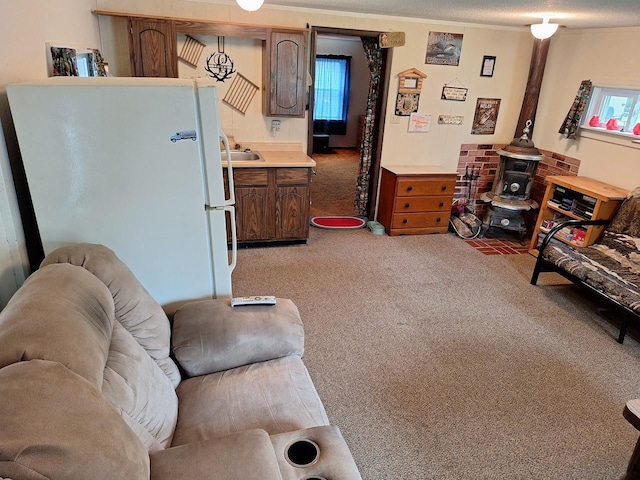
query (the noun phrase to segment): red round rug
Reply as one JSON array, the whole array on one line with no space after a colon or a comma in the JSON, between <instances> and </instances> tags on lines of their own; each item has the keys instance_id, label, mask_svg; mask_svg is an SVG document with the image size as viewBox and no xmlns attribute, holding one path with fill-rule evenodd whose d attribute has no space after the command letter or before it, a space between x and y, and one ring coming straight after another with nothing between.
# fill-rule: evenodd
<instances>
[{"instance_id":1,"label":"red round rug","mask_svg":"<svg viewBox=\"0 0 640 480\"><path fill-rule=\"evenodd\" d=\"M362 228L366 225L366 221L360 217L348 216L316 216L311 218L311 225L319 228L338 229L353 229Z\"/></svg>"}]
</instances>

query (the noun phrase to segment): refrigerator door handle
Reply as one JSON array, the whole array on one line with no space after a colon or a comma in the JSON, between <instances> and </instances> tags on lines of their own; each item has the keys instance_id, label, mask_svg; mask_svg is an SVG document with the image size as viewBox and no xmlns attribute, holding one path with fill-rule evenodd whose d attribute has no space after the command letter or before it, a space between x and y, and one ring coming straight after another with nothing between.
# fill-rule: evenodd
<instances>
[{"instance_id":1,"label":"refrigerator door handle","mask_svg":"<svg viewBox=\"0 0 640 480\"><path fill-rule=\"evenodd\" d=\"M225 133L221 129L219 132L219 136L222 140L225 148L227 166L229 198L225 200L224 205L235 205L235 199L234 184L232 162L230 153L230 149L228 139ZM233 216L233 220L235 223L235 216ZM234 232L235 234L235 227Z\"/></svg>"},{"instance_id":2,"label":"refrigerator door handle","mask_svg":"<svg viewBox=\"0 0 640 480\"><path fill-rule=\"evenodd\" d=\"M230 272L234 270L236 266L237 262L237 244L236 223L235 210L234 206L225 206L224 208L225 212L229 212L230 217L231 229L232 250L231 261L229 265Z\"/></svg>"}]
</instances>

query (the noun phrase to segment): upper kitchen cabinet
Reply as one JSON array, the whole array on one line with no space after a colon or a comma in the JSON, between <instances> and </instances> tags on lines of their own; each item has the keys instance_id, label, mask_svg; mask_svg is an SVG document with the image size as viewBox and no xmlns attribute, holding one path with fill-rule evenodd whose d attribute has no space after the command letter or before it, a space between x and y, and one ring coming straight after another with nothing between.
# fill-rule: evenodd
<instances>
[{"instance_id":1,"label":"upper kitchen cabinet","mask_svg":"<svg viewBox=\"0 0 640 480\"><path fill-rule=\"evenodd\" d=\"M143 77L178 77L176 30L174 22L160 19L139 18L129 17L129 33L131 64L133 75Z\"/></svg>"},{"instance_id":2,"label":"upper kitchen cabinet","mask_svg":"<svg viewBox=\"0 0 640 480\"><path fill-rule=\"evenodd\" d=\"M263 97L263 112L265 116L294 117L304 117L306 94L305 87L306 71L306 36L305 32L279 30L270 31L265 43L265 51L263 57L264 62Z\"/></svg>"}]
</instances>

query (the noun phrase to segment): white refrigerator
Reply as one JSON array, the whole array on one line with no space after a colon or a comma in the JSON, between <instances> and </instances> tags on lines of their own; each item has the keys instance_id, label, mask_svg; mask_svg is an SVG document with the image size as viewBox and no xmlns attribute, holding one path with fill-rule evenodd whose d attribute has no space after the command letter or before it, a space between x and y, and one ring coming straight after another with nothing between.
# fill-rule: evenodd
<instances>
[{"instance_id":1,"label":"white refrigerator","mask_svg":"<svg viewBox=\"0 0 640 480\"><path fill-rule=\"evenodd\" d=\"M233 177L227 139L220 127L216 87L207 80L132 78L95 78L55 77L39 81L9 85L7 91L38 227L45 255L61 246L80 242L101 243L112 249L126 263L149 293L169 312L189 300L232 297L231 274L236 264L236 249ZM229 171L227 189L224 184L223 159ZM231 248L228 248L227 224L230 228Z\"/></svg>"}]
</instances>

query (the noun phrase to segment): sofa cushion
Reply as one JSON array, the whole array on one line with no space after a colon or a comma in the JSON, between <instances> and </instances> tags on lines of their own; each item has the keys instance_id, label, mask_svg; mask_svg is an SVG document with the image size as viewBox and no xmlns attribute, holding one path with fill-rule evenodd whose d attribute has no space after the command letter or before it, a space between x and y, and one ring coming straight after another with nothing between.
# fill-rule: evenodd
<instances>
[{"instance_id":1,"label":"sofa cushion","mask_svg":"<svg viewBox=\"0 0 640 480\"><path fill-rule=\"evenodd\" d=\"M184 380L177 389L180 405L177 424L173 439L172 447L254 428L263 429L272 434L329 424L328 419L316 390L300 357L290 356L207 375Z\"/></svg>"},{"instance_id":2,"label":"sofa cushion","mask_svg":"<svg viewBox=\"0 0 640 480\"><path fill-rule=\"evenodd\" d=\"M607 231L614 233L628 235L632 237L640 237L640 187L636 187L624 201L608 227Z\"/></svg>"},{"instance_id":3,"label":"sofa cushion","mask_svg":"<svg viewBox=\"0 0 640 480\"><path fill-rule=\"evenodd\" d=\"M291 300L278 298L275 306L258 305L245 307L231 307L228 300L207 300L186 304L176 311L174 318L172 341L172 347L176 359L189 376L203 375L257 362L269 360L289 355L302 355L304 350L304 328L297 308Z\"/></svg>"},{"instance_id":4,"label":"sofa cushion","mask_svg":"<svg viewBox=\"0 0 640 480\"><path fill-rule=\"evenodd\" d=\"M49 479L84 480L114 478L132 480L149 478L149 458L146 449L96 387L58 362L40 360L19 362L0 369L0 477L19 479Z\"/></svg>"},{"instance_id":5,"label":"sofa cushion","mask_svg":"<svg viewBox=\"0 0 640 480\"><path fill-rule=\"evenodd\" d=\"M138 435L150 452L170 445L177 418L178 408L178 399L170 381L157 365L124 327L116 322L113 332L110 350L104 374L103 393L121 413L125 420ZM144 427L150 436L137 428L136 423Z\"/></svg>"},{"instance_id":6,"label":"sofa cushion","mask_svg":"<svg viewBox=\"0 0 640 480\"><path fill-rule=\"evenodd\" d=\"M52 265L34 272L11 299L0 315L0 367L23 360L42 359L59 362L101 389L114 321L114 310L112 297L104 284L84 269L70 265Z\"/></svg>"},{"instance_id":7,"label":"sofa cushion","mask_svg":"<svg viewBox=\"0 0 640 480\"><path fill-rule=\"evenodd\" d=\"M640 238L631 237L606 231L599 243L583 248L575 248L558 241L552 241L543 252L543 258L616 301L640 314L640 261Z\"/></svg>"},{"instance_id":8,"label":"sofa cushion","mask_svg":"<svg viewBox=\"0 0 640 480\"><path fill-rule=\"evenodd\" d=\"M77 244L62 247L50 253L42 262L42 266L54 263L68 263L83 267L103 282L111 292L115 308L115 317L133 336L136 340L156 362L176 387L180 381L180 374L174 362L169 358L170 338L170 325L166 315L160 306L143 287L131 271L116 255L113 251L102 245L90 244Z\"/></svg>"},{"instance_id":9,"label":"sofa cushion","mask_svg":"<svg viewBox=\"0 0 640 480\"><path fill-rule=\"evenodd\" d=\"M241 432L231 435L189 444L160 451L151 454L151 475L154 480L173 480L177 478L187 478L191 480L281 480L281 474L273 447L269 435L263 430L255 429Z\"/></svg>"}]
</instances>

